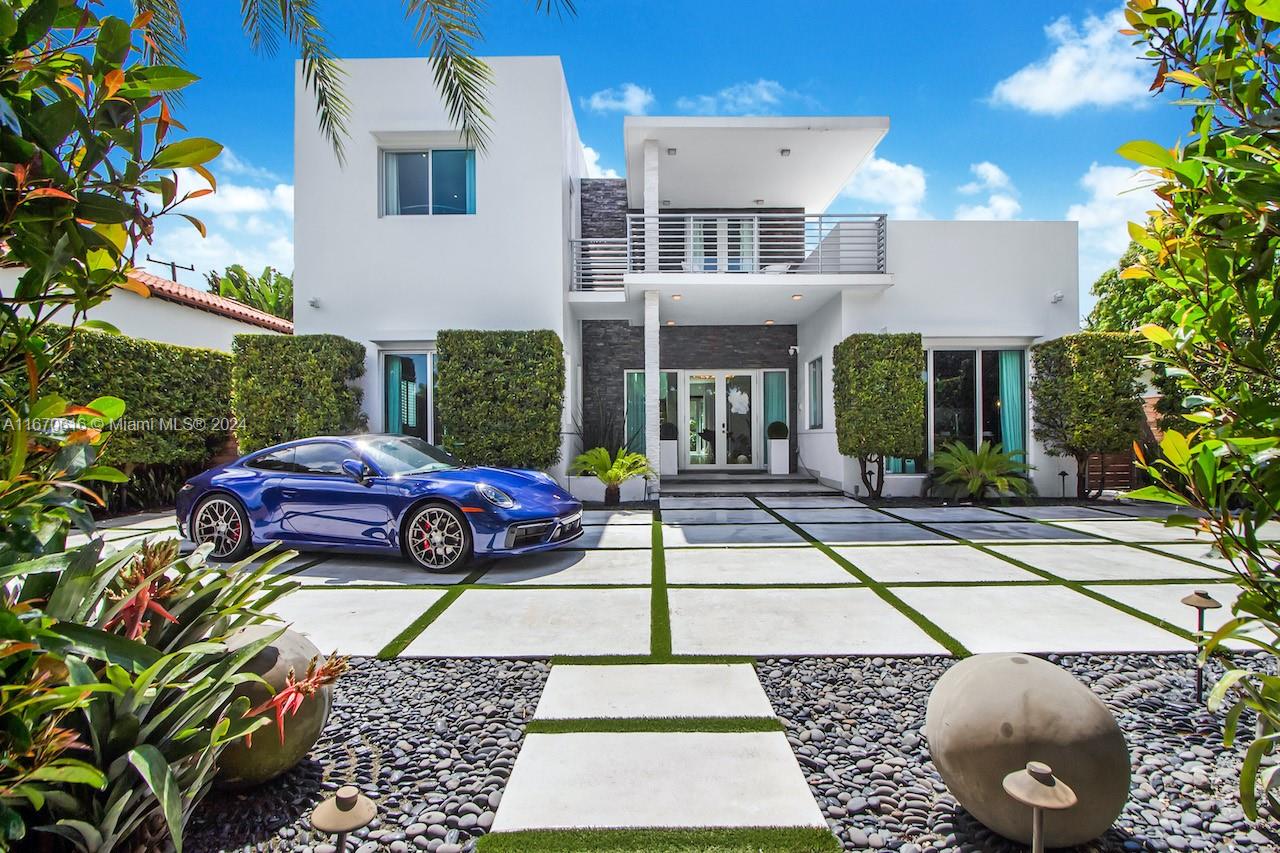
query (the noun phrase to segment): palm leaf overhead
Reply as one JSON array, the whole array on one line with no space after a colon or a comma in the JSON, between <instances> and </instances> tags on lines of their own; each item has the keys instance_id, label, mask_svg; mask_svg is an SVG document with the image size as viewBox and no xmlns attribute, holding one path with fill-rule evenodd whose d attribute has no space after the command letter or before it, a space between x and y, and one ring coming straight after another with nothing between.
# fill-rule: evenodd
<instances>
[{"instance_id":1,"label":"palm leaf overhead","mask_svg":"<svg viewBox=\"0 0 1280 853\"><path fill-rule=\"evenodd\" d=\"M483 39L477 19L485 7L484 0L404 0L404 11L419 44L426 46L433 71L433 76L452 122L459 129L465 144L483 152L489 139L491 117L486 96L493 77L489 68L475 53L475 44ZM350 104L343 91L344 72L328 44L328 34L316 11L317 0L241 0L241 25L254 51L267 55L275 53L282 40L300 51L305 85L313 93L320 130L330 142L339 160L343 160ZM137 14L152 13L145 30L150 57L160 64L178 64L188 38L182 14L182 0L132 0ZM562 17L575 14L574 0L535 0L537 13Z\"/></svg>"}]
</instances>

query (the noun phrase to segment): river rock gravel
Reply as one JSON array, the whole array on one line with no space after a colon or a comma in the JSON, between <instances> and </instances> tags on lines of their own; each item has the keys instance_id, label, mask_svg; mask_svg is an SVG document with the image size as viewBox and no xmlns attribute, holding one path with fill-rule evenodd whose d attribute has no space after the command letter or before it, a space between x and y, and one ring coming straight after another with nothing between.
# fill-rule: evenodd
<instances>
[{"instance_id":1,"label":"river rock gravel","mask_svg":"<svg viewBox=\"0 0 1280 853\"><path fill-rule=\"evenodd\" d=\"M929 691L952 661L946 658L810 658L764 660L757 664L761 682L781 719L817 802L846 850L884 849L915 853L932 850L1018 851L1027 849L991 833L966 813L948 793L930 759L923 729ZM1132 760L1131 797L1115 826L1101 839L1077 851L1277 850L1280 843L1246 821L1235 793L1242 751L1222 746L1222 719L1194 702L1192 655L1049 655L1095 691L1116 717L1128 743Z\"/></svg>"},{"instance_id":2,"label":"river rock gravel","mask_svg":"<svg viewBox=\"0 0 1280 853\"><path fill-rule=\"evenodd\" d=\"M392 661L356 658L336 687L333 711L325 731L305 762L285 775L254 790L240 793L213 792L194 814L184 849L197 852L290 850L333 853L334 838L313 832L307 819L312 808L342 784L355 784L378 803L378 820L349 839L348 850L451 853L469 851L491 823L521 743L524 724L532 715L549 670L547 662L474 659L404 659Z\"/></svg>"}]
</instances>

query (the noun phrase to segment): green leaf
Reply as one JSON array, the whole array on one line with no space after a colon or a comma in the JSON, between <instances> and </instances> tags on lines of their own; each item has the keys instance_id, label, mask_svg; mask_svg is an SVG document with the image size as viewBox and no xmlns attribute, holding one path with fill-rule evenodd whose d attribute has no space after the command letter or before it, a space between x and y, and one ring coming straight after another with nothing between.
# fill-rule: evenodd
<instances>
[{"instance_id":1,"label":"green leaf","mask_svg":"<svg viewBox=\"0 0 1280 853\"><path fill-rule=\"evenodd\" d=\"M100 789L106 788L107 776L100 770L88 764L81 762L74 762L61 765L48 765L37 768L27 775L26 779L30 781L40 781L55 782L65 784L85 784Z\"/></svg>"},{"instance_id":2,"label":"green leaf","mask_svg":"<svg viewBox=\"0 0 1280 853\"><path fill-rule=\"evenodd\" d=\"M1185 468L1191 458L1191 451L1186 438L1180 433L1175 430L1169 430L1160 442L1161 450L1167 460L1180 469Z\"/></svg>"},{"instance_id":3,"label":"green leaf","mask_svg":"<svg viewBox=\"0 0 1280 853\"><path fill-rule=\"evenodd\" d=\"M1170 151L1163 146L1151 141L1140 140L1126 143L1117 149L1117 153L1127 159L1145 166L1169 169L1173 169L1178 165L1178 161Z\"/></svg>"},{"instance_id":4,"label":"green leaf","mask_svg":"<svg viewBox=\"0 0 1280 853\"><path fill-rule=\"evenodd\" d=\"M152 163L156 168L181 168L204 164L216 158L223 149L222 145L210 139L197 137L190 137L164 147L154 157Z\"/></svg>"},{"instance_id":5,"label":"green leaf","mask_svg":"<svg viewBox=\"0 0 1280 853\"><path fill-rule=\"evenodd\" d=\"M165 758L156 747L150 744L141 744L128 752L129 761L138 771L158 800L168 828L176 853L182 853L183 816L181 791Z\"/></svg>"},{"instance_id":6,"label":"green leaf","mask_svg":"<svg viewBox=\"0 0 1280 853\"><path fill-rule=\"evenodd\" d=\"M116 483L125 483L129 481L129 476L114 467L109 466L95 465L82 470L77 479L81 481L90 481Z\"/></svg>"},{"instance_id":7,"label":"green leaf","mask_svg":"<svg viewBox=\"0 0 1280 853\"><path fill-rule=\"evenodd\" d=\"M1263 19L1275 22L1280 22L1280 0L1246 0L1245 6L1248 11Z\"/></svg>"},{"instance_id":8,"label":"green leaf","mask_svg":"<svg viewBox=\"0 0 1280 853\"><path fill-rule=\"evenodd\" d=\"M1153 501L1184 506L1188 505L1186 499L1175 493L1161 487L1154 485L1123 493L1125 499Z\"/></svg>"},{"instance_id":9,"label":"green leaf","mask_svg":"<svg viewBox=\"0 0 1280 853\"><path fill-rule=\"evenodd\" d=\"M132 32L126 21L114 16L102 19L99 30L94 59L95 66L102 72L123 65L131 46Z\"/></svg>"},{"instance_id":10,"label":"green leaf","mask_svg":"<svg viewBox=\"0 0 1280 853\"><path fill-rule=\"evenodd\" d=\"M86 320L79 324L78 328L96 331L104 334L119 335L121 334L120 330L114 325L107 321L103 320L90 319Z\"/></svg>"},{"instance_id":11,"label":"green leaf","mask_svg":"<svg viewBox=\"0 0 1280 853\"><path fill-rule=\"evenodd\" d=\"M59 0L34 0L19 17L16 23L16 32L8 47L11 52L16 53L34 44L46 36L55 21L59 7Z\"/></svg>"},{"instance_id":12,"label":"green leaf","mask_svg":"<svg viewBox=\"0 0 1280 853\"><path fill-rule=\"evenodd\" d=\"M110 396L101 396L92 400L86 407L98 413L104 420L113 421L123 416L126 408L125 402L118 397Z\"/></svg>"},{"instance_id":13,"label":"green leaf","mask_svg":"<svg viewBox=\"0 0 1280 853\"><path fill-rule=\"evenodd\" d=\"M125 76L125 82L117 92L119 96L127 98L145 97L155 92L171 91L181 89L200 79L198 75L179 67L171 66L150 66L130 69Z\"/></svg>"}]
</instances>

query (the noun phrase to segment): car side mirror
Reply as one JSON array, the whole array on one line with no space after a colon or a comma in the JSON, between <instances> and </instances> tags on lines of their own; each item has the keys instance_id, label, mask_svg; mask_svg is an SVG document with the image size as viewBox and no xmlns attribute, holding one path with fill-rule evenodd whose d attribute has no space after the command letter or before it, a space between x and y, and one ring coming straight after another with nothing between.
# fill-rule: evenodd
<instances>
[{"instance_id":1,"label":"car side mirror","mask_svg":"<svg viewBox=\"0 0 1280 853\"><path fill-rule=\"evenodd\" d=\"M347 459L342 464L342 470L356 482L364 484L368 476L368 472L364 463L358 460L352 459Z\"/></svg>"}]
</instances>

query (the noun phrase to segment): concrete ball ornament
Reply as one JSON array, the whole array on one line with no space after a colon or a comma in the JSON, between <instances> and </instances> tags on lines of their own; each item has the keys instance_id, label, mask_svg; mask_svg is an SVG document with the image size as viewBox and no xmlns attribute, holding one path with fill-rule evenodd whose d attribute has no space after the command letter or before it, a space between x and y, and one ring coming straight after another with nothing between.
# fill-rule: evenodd
<instances>
[{"instance_id":1,"label":"concrete ball ornament","mask_svg":"<svg viewBox=\"0 0 1280 853\"><path fill-rule=\"evenodd\" d=\"M1034 762L1050 765L1054 773L1079 798L1075 806L1044 814L1044 842L1047 847L1066 847L1084 843L1103 835L1118 817L1129 795L1130 761L1126 743L1115 719L1101 701L1065 670L1026 654L987 654L970 657L952 666L936 683L927 706L925 730L932 758L943 780L957 801L984 825L1003 836L1028 845L1032 839L1032 810L1006 793L1004 778Z\"/></svg>"}]
</instances>

